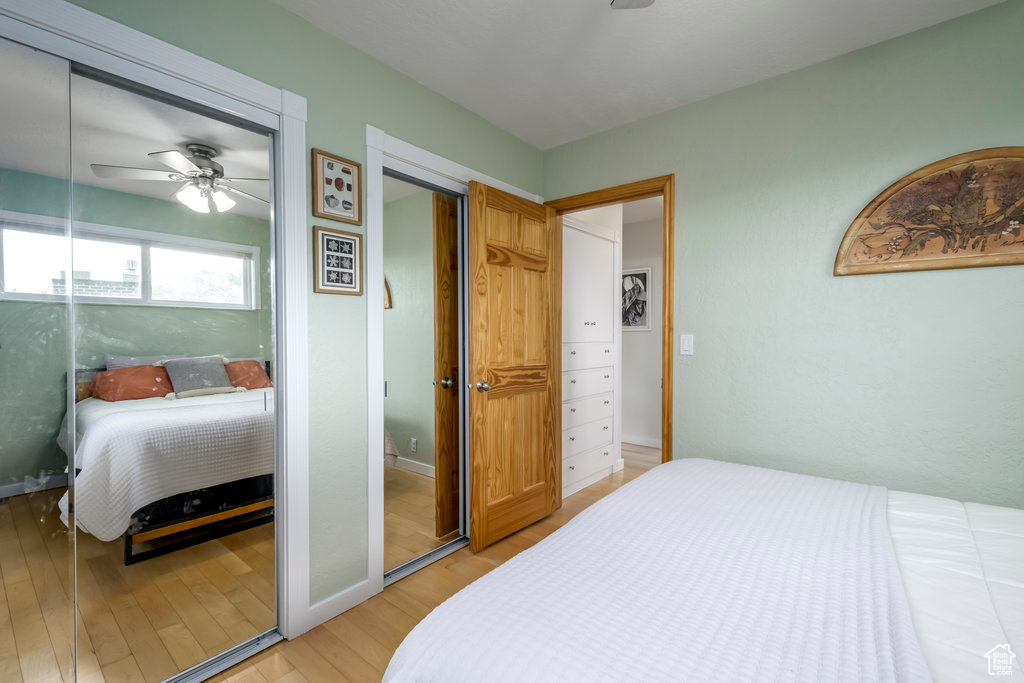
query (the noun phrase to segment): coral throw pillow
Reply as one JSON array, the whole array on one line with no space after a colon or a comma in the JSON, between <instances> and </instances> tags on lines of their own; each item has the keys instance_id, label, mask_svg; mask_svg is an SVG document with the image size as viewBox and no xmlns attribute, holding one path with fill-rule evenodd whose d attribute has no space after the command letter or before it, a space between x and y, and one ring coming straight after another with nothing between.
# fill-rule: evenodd
<instances>
[{"instance_id":1,"label":"coral throw pillow","mask_svg":"<svg viewBox=\"0 0 1024 683\"><path fill-rule=\"evenodd\" d=\"M272 383L261 364L254 360L230 361L224 366L232 386L241 387L249 390L273 387Z\"/></svg>"},{"instance_id":2,"label":"coral throw pillow","mask_svg":"<svg viewBox=\"0 0 1024 683\"><path fill-rule=\"evenodd\" d=\"M92 396L107 401L130 400L157 397L161 398L174 391L165 368L150 366L135 366L101 372L92 379Z\"/></svg>"}]
</instances>

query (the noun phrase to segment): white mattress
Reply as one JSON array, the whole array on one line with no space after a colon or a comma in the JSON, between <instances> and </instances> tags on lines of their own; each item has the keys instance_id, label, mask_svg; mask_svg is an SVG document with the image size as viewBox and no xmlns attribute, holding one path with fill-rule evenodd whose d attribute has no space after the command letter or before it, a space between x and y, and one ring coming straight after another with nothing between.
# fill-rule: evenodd
<instances>
[{"instance_id":1,"label":"white mattress","mask_svg":"<svg viewBox=\"0 0 1024 683\"><path fill-rule=\"evenodd\" d=\"M169 496L252 477L274 473L273 402L272 388L253 391L169 400L158 398L113 402L87 399L77 404L77 431L79 435L75 456L76 465L80 470L75 479L76 525L103 541L112 541L127 531L134 511ZM67 523L67 493L59 504L63 521ZM66 423L62 429L62 443L67 429Z\"/></svg>"},{"instance_id":2,"label":"white mattress","mask_svg":"<svg viewBox=\"0 0 1024 683\"><path fill-rule=\"evenodd\" d=\"M555 533L468 586L433 611L408 636L391 659L385 682L554 681L928 681L930 676L916 638L886 522L886 491L882 488L708 460L686 459L660 465L591 506Z\"/></svg>"},{"instance_id":3,"label":"white mattress","mask_svg":"<svg viewBox=\"0 0 1024 683\"><path fill-rule=\"evenodd\" d=\"M888 513L889 526L916 631L933 679L939 683L966 683L972 681L990 681L985 654L998 645L1008 644L1013 652L1024 655L1024 510L969 503L922 495L890 491ZM1008 680L1022 680L1024 663L1018 660L1014 664L1015 673Z\"/></svg>"}]
</instances>

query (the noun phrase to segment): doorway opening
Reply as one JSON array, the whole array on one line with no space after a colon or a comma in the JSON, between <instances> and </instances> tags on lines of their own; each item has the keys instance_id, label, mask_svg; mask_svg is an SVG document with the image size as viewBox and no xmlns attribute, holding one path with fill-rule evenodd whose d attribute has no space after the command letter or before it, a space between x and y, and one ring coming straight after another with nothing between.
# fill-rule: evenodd
<instances>
[{"instance_id":1,"label":"doorway opening","mask_svg":"<svg viewBox=\"0 0 1024 683\"><path fill-rule=\"evenodd\" d=\"M643 422L636 425L622 424L623 442L638 446L635 455L648 456L656 443L660 448L660 460L665 463L672 459L672 376L673 323L674 199L674 175L668 175L567 197L546 202L561 215L610 206L626 205L638 220L629 221L637 225L629 226L623 219L623 290L623 330L650 328L645 337L658 334L660 341L660 437L657 441L639 436L641 443L633 444L626 437L638 440L636 430L642 428L645 434L652 426ZM634 263L625 248L627 238L626 231L632 227L635 234L629 237L639 237L639 231L650 232L651 225L638 229L639 224L659 219L646 214L655 207L641 200L660 199L660 268ZM633 347L645 341L631 332L624 336L622 347L623 357L622 375L624 379L632 371L627 365L627 352L637 351ZM650 261L652 256L637 254L636 259ZM660 313L651 307L660 298ZM622 413L625 419L630 410L624 404ZM627 276L631 277L629 291L625 289ZM652 374L655 369L644 367L645 373ZM652 281L660 273L658 286ZM623 401L628 387L623 385ZM650 394L651 386L646 386L646 394ZM652 289L661 296L652 296ZM649 266L651 274L644 272ZM660 322L660 335L656 330ZM640 244L631 239L634 245Z\"/></svg>"}]
</instances>

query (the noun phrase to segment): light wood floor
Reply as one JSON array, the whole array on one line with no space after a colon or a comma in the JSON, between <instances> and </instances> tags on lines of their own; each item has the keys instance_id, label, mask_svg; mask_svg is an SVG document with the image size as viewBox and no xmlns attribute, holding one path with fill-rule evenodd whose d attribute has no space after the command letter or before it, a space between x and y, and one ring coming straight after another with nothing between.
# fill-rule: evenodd
<instances>
[{"instance_id":1,"label":"light wood floor","mask_svg":"<svg viewBox=\"0 0 1024 683\"><path fill-rule=\"evenodd\" d=\"M83 533L78 540L78 625L79 681L159 681L275 625L273 525L265 525L125 568L121 542L103 543ZM348 681L378 681L401 640L428 612L464 586L556 530L584 508L660 462L659 450L624 445L625 469L565 499L557 513L473 555L465 548L394 584L379 595L294 640L282 642L212 679L237 683ZM53 512L58 490L15 497L0 506L0 683L72 680L69 670L74 634L71 612L72 579L68 563L72 554L67 531ZM410 472L402 471L394 479L405 480L405 493L421 496L424 482L403 476ZM431 488L428 536L433 540L432 480L422 476ZM422 501L402 509L423 511ZM408 531L408 518L394 529Z\"/></svg>"},{"instance_id":2,"label":"light wood floor","mask_svg":"<svg viewBox=\"0 0 1024 683\"><path fill-rule=\"evenodd\" d=\"M661 462L660 450L623 444L626 468L565 499L561 508L549 517L475 554L463 549L389 586L380 594L294 640L281 642L211 680L235 683L363 682L380 681L392 655L407 633L436 606L468 584L553 532L589 505Z\"/></svg>"},{"instance_id":3,"label":"light wood floor","mask_svg":"<svg viewBox=\"0 0 1024 683\"><path fill-rule=\"evenodd\" d=\"M123 541L104 543L82 532L78 539L78 681L159 681L276 625L276 606L273 524L268 524L127 567L123 565ZM70 535L57 516L54 505L64 491L55 490L14 497L0 507L0 683L73 680L69 671L74 634L71 612Z\"/></svg>"},{"instance_id":4,"label":"light wood floor","mask_svg":"<svg viewBox=\"0 0 1024 683\"><path fill-rule=\"evenodd\" d=\"M393 466L385 466L384 485L384 568L390 569L422 555L430 550L458 537L457 531L440 538L435 537L435 482L432 478Z\"/></svg>"}]
</instances>

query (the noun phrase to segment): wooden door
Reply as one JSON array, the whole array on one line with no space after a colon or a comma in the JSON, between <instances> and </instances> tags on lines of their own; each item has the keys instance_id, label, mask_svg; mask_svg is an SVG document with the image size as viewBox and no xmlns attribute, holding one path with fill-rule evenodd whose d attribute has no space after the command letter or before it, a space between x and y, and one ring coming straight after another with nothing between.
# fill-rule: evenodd
<instances>
[{"instance_id":1,"label":"wooden door","mask_svg":"<svg viewBox=\"0 0 1024 683\"><path fill-rule=\"evenodd\" d=\"M460 383L458 333L458 199L438 193L433 193L434 266L434 328L435 444L435 535L439 538L459 529L459 441L458 436Z\"/></svg>"},{"instance_id":2,"label":"wooden door","mask_svg":"<svg viewBox=\"0 0 1024 683\"><path fill-rule=\"evenodd\" d=\"M469 370L464 379L473 386L469 392L470 549L478 550L550 514L561 505L561 478L560 445L561 237L560 222L553 209L471 181L468 216L468 322Z\"/></svg>"}]
</instances>

